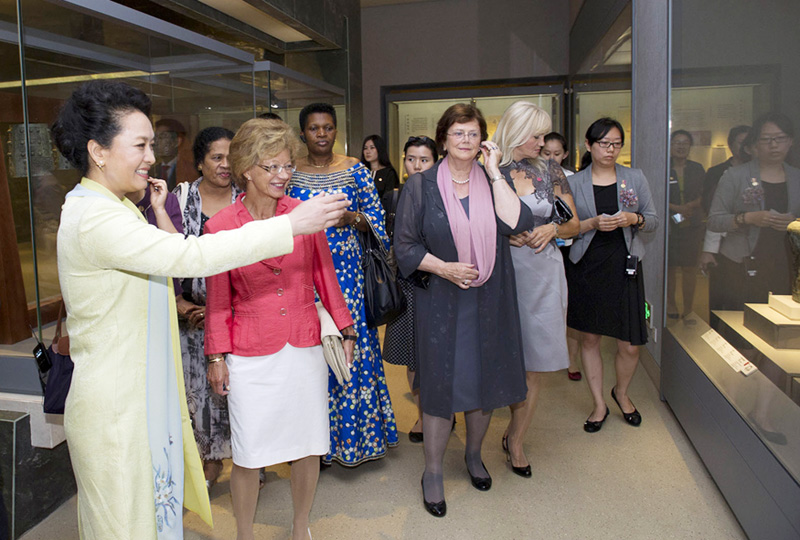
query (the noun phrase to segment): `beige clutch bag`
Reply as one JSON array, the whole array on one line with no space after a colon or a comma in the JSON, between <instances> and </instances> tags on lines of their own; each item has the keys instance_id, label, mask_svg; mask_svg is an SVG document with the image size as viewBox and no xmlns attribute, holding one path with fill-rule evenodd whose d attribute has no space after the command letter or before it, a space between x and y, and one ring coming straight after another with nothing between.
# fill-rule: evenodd
<instances>
[{"instance_id":1,"label":"beige clutch bag","mask_svg":"<svg viewBox=\"0 0 800 540\"><path fill-rule=\"evenodd\" d=\"M351 380L351 373L346 361L342 340L342 336L335 324L331 316L319 300L316 305L321 328L321 339L324 357L326 361L340 385Z\"/></svg>"}]
</instances>

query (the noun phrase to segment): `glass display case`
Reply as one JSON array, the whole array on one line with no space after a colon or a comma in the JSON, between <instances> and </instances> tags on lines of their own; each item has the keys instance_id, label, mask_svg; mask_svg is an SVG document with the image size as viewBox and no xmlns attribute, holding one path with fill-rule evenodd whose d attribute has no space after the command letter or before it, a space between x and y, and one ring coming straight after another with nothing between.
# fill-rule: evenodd
<instances>
[{"instance_id":1,"label":"glass display case","mask_svg":"<svg viewBox=\"0 0 800 540\"><path fill-rule=\"evenodd\" d=\"M508 106L519 100L529 101L541 107L551 115L554 131L563 130L563 112L562 108L563 84L541 84L526 86L491 88L460 88L448 90L418 90L409 89L388 92L385 99L386 113L387 144L392 163L401 164L403 147L410 136L427 136L435 140L436 124L444 111L453 104L466 102L473 103L481 110L486 120L489 139L493 136L500 118Z\"/></svg>"},{"instance_id":2,"label":"glass display case","mask_svg":"<svg viewBox=\"0 0 800 540\"><path fill-rule=\"evenodd\" d=\"M800 123L800 103L794 98L800 81L800 68L784 52L800 48L793 22L800 16L800 4L775 0L764 4L672 0L672 76L665 225L667 236L666 336L662 358L662 392L751 538L798 538L800 526L796 510L800 500L800 321L800 295L790 296L797 279L798 254L793 254L787 226L800 217L800 171L794 130Z\"/></svg>"},{"instance_id":3,"label":"glass display case","mask_svg":"<svg viewBox=\"0 0 800 540\"><path fill-rule=\"evenodd\" d=\"M79 175L56 151L48 130L63 102L81 82L99 79L122 80L141 89L150 96L157 137L170 143L156 146L157 162L151 172L156 176L169 172L171 185L198 177L191 150L195 134L207 126L222 126L235 131L241 123L267 110L274 111L294 125L300 108L313 100L334 103L339 113L341 147L346 147L346 91L271 62L256 62L252 54L107 0L94 1L0 0L0 49L5 60L0 68L0 145L2 156L0 193L10 202L10 212L3 217L3 233L3 273L19 278L20 284L3 288L2 308L5 320L10 312L16 313L16 332L3 329L2 341L11 343L30 335L26 326L55 319L60 295L57 273L55 243L61 208L66 192L79 181ZM17 26L17 18L25 22L20 33Z\"/></svg>"}]
</instances>

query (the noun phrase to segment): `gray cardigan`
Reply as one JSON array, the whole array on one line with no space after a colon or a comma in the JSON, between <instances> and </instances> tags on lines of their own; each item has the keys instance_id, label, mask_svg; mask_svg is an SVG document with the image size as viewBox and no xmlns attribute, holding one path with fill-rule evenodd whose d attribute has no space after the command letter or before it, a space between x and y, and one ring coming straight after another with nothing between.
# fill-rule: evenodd
<instances>
[{"instance_id":1,"label":"gray cardigan","mask_svg":"<svg viewBox=\"0 0 800 540\"><path fill-rule=\"evenodd\" d=\"M763 195L760 201L745 201L745 191L752 187L752 179L756 181L756 187L761 187L760 175L758 161L754 160L748 163L727 169L720 180L712 201L707 226L710 231L727 233L720 246L719 253L738 263L751 254L755 248L760 234L760 227L747 225L739 227L735 224L735 216L740 213L764 210ZM797 217L800 216L800 169L784 164L788 202L787 211Z\"/></svg>"},{"instance_id":2,"label":"gray cardigan","mask_svg":"<svg viewBox=\"0 0 800 540\"><path fill-rule=\"evenodd\" d=\"M641 233L654 231L658 226L658 218L649 188L647 180L641 170L629 168L616 163L617 189L617 199L619 206L619 188L621 179L625 181L627 190L632 188L638 199L636 203L629 207L621 207L620 210L628 212L639 212L645 217L645 224L643 228L633 235L634 226L622 228L628 252L642 260L645 254L645 248L641 239ZM590 166L569 177L568 181L573 194L578 216L581 221L597 216L590 164ZM573 263L578 263L587 250L595 234L596 229L592 229L574 238L569 257Z\"/></svg>"}]
</instances>

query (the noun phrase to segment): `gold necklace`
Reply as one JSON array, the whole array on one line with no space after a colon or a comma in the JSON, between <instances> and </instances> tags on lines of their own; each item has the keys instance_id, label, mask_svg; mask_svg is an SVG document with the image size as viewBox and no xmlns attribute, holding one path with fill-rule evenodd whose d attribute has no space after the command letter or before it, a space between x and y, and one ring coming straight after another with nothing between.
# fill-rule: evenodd
<instances>
[{"instance_id":1,"label":"gold necklace","mask_svg":"<svg viewBox=\"0 0 800 540\"><path fill-rule=\"evenodd\" d=\"M310 159L307 160L308 164L312 167L322 169L320 168L325 168L329 166L333 163L334 159L333 155L330 160L326 163L322 165L318 165L311 163Z\"/></svg>"}]
</instances>

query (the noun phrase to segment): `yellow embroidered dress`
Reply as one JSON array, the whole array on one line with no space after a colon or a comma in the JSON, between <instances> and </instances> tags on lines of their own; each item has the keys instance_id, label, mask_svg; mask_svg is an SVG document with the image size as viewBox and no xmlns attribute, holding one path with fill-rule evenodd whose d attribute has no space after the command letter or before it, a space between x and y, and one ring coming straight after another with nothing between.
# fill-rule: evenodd
<instances>
[{"instance_id":1,"label":"yellow embroidered dress","mask_svg":"<svg viewBox=\"0 0 800 540\"><path fill-rule=\"evenodd\" d=\"M64 421L78 492L79 531L83 539L157 540L182 537L182 506L198 513L210 525L211 514L203 473L187 410L182 373L177 317L172 282L162 276L208 276L293 251L291 224L286 216L255 222L235 230L184 239L183 235L169 234L146 223L132 202L121 200L101 185L86 178L66 197L58 235L58 266L60 283L68 314L67 323L75 366Z\"/></svg>"}]
</instances>

